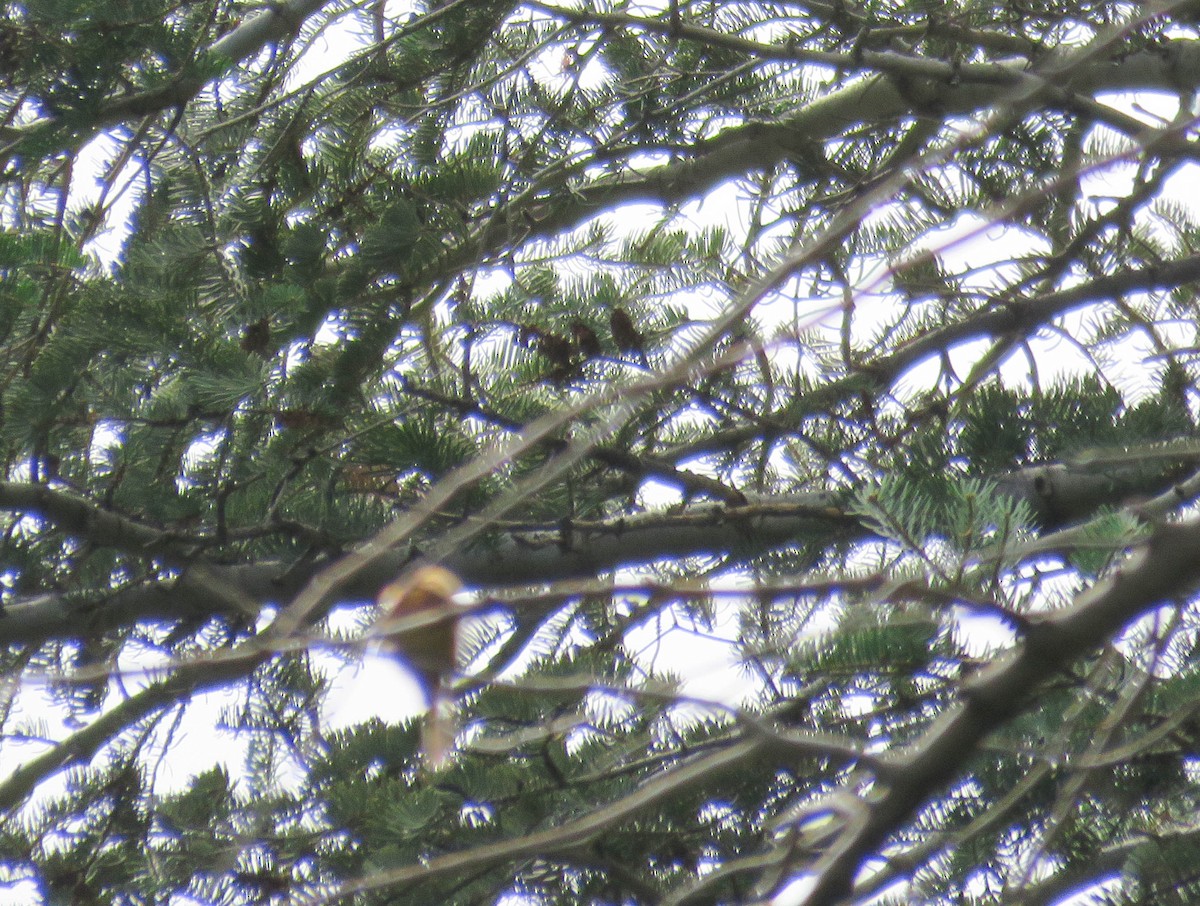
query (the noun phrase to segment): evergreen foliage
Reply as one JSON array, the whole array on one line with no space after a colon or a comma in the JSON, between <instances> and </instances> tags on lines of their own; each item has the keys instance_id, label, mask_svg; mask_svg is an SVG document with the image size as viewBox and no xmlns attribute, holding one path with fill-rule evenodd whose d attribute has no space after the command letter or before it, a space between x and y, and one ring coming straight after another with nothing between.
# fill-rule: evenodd
<instances>
[{"instance_id":1,"label":"evergreen foliage","mask_svg":"<svg viewBox=\"0 0 1200 906\"><path fill-rule=\"evenodd\" d=\"M1200 213L1194 203L1200 45L1197 3L921 2L317 2L39 0L0 11L0 810L0 898L42 903L1056 903L1080 893L1118 904L1194 902L1200 889L1199 493ZM376 606L428 562L463 580L460 661L430 714L338 724L336 683L380 636ZM428 674L445 609L398 616L388 640ZM448 713L458 734L442 760L430 740ZM404 689L378 684L359 694L391 706Z\"/></svg>"}]
</instances>

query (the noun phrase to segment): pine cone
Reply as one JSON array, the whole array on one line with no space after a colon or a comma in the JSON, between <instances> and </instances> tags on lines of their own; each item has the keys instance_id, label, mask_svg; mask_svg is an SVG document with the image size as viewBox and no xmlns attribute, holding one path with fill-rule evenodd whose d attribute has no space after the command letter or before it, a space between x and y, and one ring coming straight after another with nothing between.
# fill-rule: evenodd
<instances>
[{"instance_id":1,"label":"pine cone","mask_svg":"<svg viewBox=\"0 0 1200 906\"><path fill-rule=\"evenodd\" d=\"M602 349L600 341L595 331L590 326L576 319L571 326L572 336L576 347L585 360L596 358L601 355Z\"/></svg>"},{"instance_id":2,"label":"pine cone","mask_svg":"<svg viewBox=\"0 0 1200 906\"><path fill-rule=\"evenodd\" d=\"M648 365L644 350L644 337L636 328L628 312L623 307L614 307L610 315L610 324L613 338L616 345L621 352L636 352L644 365Z\"/></svg>"}]
</instances>

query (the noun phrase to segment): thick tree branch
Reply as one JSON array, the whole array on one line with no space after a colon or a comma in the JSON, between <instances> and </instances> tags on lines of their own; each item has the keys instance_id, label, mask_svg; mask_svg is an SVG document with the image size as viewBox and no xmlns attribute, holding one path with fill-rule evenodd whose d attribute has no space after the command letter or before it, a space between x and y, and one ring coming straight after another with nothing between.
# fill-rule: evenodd
<instances>
[{"instance_id":1,"label":"thick tree branch","mask_svg":"<svg viewBox=\"0 0 1200 906\"><path fill-rule=\"evenodd\" d=\"M566 521L541 528L511 529L494 533L488 541L450 555L444 562L471 586L496 586L588 578L614 569L645 564L663 558L762 554L785 545L836 539L846 542L868 538L870 531L846 511L840 494L824 493L753 500L745 506L698 505L677 513L650 513L607 521ZM300 569L278 560L229 566L208 564L184 571L178 579L136 585L110 594L100 603L88 605L55 592L9 601L0 617L0 643L36 643L49 637L97 633L143 620L180 620L243 612L251 601L258 606L290 600L327 561L320 558ZM1174 486L1175 469L1158 472L1139 469L1102 470L1062 464L1029 468L996 477L1000 490L1027 503L1043 524L1054 526L1081 520L1100 507L1134 500ZM340 593L343 600L369 600L421 553L406 547L393 552L356 576ZM88 525L97 524L89 513L78 520ZM112 539L89 535L97 543L111 543ZM236 590L236 600L219 589ZM140 540L143 528L129 533Z\"/></svg>"},{"instance_id":2,"label":"thick tree branch","mask_svg":"<svg viewBox=\"0 0 1200 906\"><path fill-rule=\"evenodd\" d=\"M1111 114L1094 103L1096 94L1114 90L1160 90L1170 92L1200 81L1200 42L1176 42L1160 51L1141 51L1122 56L1119 66L1108 60L1093 61L1072 69L1072 53L1064 50L1048 55L1043 62L1046 73L1072 71L1071 85L1088 86L1086 95L1066 90L1061 82L1043 80L1027 71L1028 59L958 66L934 60L911 58L889 52L870 55L872 67L886 74L868 76L839 89L774 122L751 122L724 130L715 137L697 142L681 159L646 172L637 170L602 179L591 177L568 195L540 196L536 187L491 217L486 224L447 253L438 266L449 272L479 259L480 249L510 248L515 235L525 241L551 238L619 205L635 203L677 204L698 197L722 182L790 160L820 166L813 152L819 144L865 122L894 122L913 114L914 94L941 116L972 113L1012 101L1015 89L1025 96L1023 104L1048 101L1065 109L1085 108L1088 117L1099 118L1133 139L1147 135L1146 124L1114 110ZM1172 132L1158 150L1196 154L1196 144Z\"/></svg>"},{"instance_id":3,"label":"thick tree branch","mask_svg":"<svg viewBox=\"0 0 1200 906\"><path fill-rule=\"evenodd\" d=\"M196 693L215 688L246 675L275 652L259 648L252 642L244 646L238 658L212 659L202 658L179 665L167 679L153 683L99 716L85 727L54 746L48 751L22 764L0 786L0 811L8 811L19 806L40 782L63 768L87 761L115 736L133 724Z\"/></svg>"},{"instance_id":4,"label":"thick tree branch","mask_svg":"<svg viewBox=\"0 0 1200 906\"><path fill-rule=\"evenodd\" d=\"M621 12L604 12L583 8L569 8L535 1L525 4L578 26L620 27L665 37L681 39L743 53L749 57L828 65L847 72L882 70L872 60L885 55L873 50L862 50L858 53L844 53L813 51L793 45L791 41L767 44L691 23L676 23L667 18L649 18ZM864 36L874 46L884 46L897 37L921 38L926 34L951 36L963 42L1022 56L1031 60L1040 48L1036 42L1019 36L993 31L977 30L932 22L929 26L900 29L872 29ZM906 55L888 54L911 62L920 68L928 63L928 59Z\"/></svg>"},{"instance_id":5,"label":"thick tree branch","mask_svg":"<svg viewBox=\"0 0 1200 906\"><path fill-rule=\"evenodd\" d=\"M219 76L213 72L214 63L226 71L258 54L265 47L287 41L295 37L307 20L327 4L328 0L282 0L267 4L266 8L215 42L172 80L162 86L112 98L91 116L85 127L72 123L72 129L90 135L112 126L174 108L182 109ZM52 133L64 124L58 116L44 116L20 125L0 128L0 137L9 143L10 152L24 142ZM466 4L458 0L445 4L423 16L411 28L422 28L454 12L455 7ZM513 4L498 7L496 21L506 15Z\"/></svg>"},{"instance_id":6,"label":"thick tree branch","mask_svg":"<svg viewBox=\"0 0 1200 906\"><path fill-rule=\"evenodd\" d=\"M831 905L850 895L859 866L927 799L953 779L985 737L1023 710L1038 685L1166 599L1184 593L1200 580L1200 520L1182 525L1163 526L1115 575L1081 595L1071 609L1048 615L1031 626L1021 647L1009 657L999 661L963 685L963 704L940 719L908 753L882 757L891 763L862 807L867 818L845 831L822 861L815 888L805 902ZM635 792L561 827L430 859L425 863L373 874L328 892L321 901L330 902L355 894L536 855L545 857L578 847L616 823L628 819L663 800L765 752L769 739L760 735L696 758L658 776Z\"/></svg>"},{"instance_id":7,"label":"thick tree branch","mask_svg":"<svg viewBox=\"0 0 1200 906\"><path fill-rule=\"evenodd\" d=\"M268 4L265 9L214 43L202 57L205 61L220 61L230 66L246 60L270 44L284 41L296 35L305 21L324 6L328 0L286 0ZM89 125L94 132L126 120L153 114L174 107L181 107L194 99L204 86L215 79L211 71L184 71L163 87L112 99L94 115ZM17 142L52 131L60 126L59 118L43 117L17 127L7 127L0 134L6 141Z\"/></svg>"},{"instance_id":8,"label":"thick tree branch","mask_svg":"<svg viewBox=\"0 0 1200 906\"><path fill-rule=\"evenodd\" d=\"M135 553L175 555L183 562L192 552L174 543L168 534L104 508L75 493L43 484L0 481L0 509L46 520L65 533L90 540L95 544Z\"/></svg>"},{"instance_id":9,"label":"thick tree branch","mask_svg":"<svg viewBox=\"0 0 1200 906\"><path fill-rule=\"evenodd\" d=\"M633 793L559 826L520 837L433 858L422 864L376 872L328 891L318 897L317 902L332 903L353 895L527 858L551 856L572 851L596 839L599 835L672 796L677 796L702 783L709 783L773 747L773 743L768 737L756 736L686 760L660 773Z\"/></svg>"},{"instance_id":10,"label":"thick tree branch","mask_svg":"<svg viewBox=\"0 0 1200 906\"><path fill-rule=\"evenodd\" d=\"M962 319L923 333L891 353L876 359L861 370L830 381L795 404L785 406L763 417L769 424L796 424L809 416L825 413L852 393L886 390L910 367L923 359L949 351L956 345L984 337L1028 336L1053 319L1082 307L1133 293L1173 289L1200 280L1200 254L1173 261L1127 269L1058 291L1038 295L1028 299L999 300ZM764 432L760 424L715 431L708 436L665 451L669 459L684 459L708 453L724 452L761 438Z\"/></svg>"},{"instance_id":11,"label":"thick tree branch","mask_svg":"<svg viewBox=\"0 0 1200 906\"><path fill-rule=\"evenodd\" d=\"M619 528L588 536L586 546L562 532L556 541L517 533L501 539L490 549L500 555L456 551L451 563L469 583L500 584L574 577L663 557L745 550L762 552L815 531L838 532L846 527L846 515L829 496L816 496L783 515L736 508L692 511L681 518L688 524L662 531L657 517L620 522ZM0 641L33 641L57 634L99 631L143 619L176 619L210 615L230 609L246 611L246 602L282 601L294 595L317 570L289 570L278 563L187 570L177 582L144 584L112 594L101 608L85 611L55 593L9 603L0 619ZM1036 298L981 310L968 320L926 334L873 365L869 373L850 375L832 382L803 401L806 415L822 411L850 393L889 386L914 362L973 337L1011 333L1023 336L1043 323L1078 306L1121 294L1182 285L1200 279L1200 254L1183 260L1121 272ZM1011 477L1003 480L1032 502L1050 525L1076 517L1076 497L1085 509L1090 499L1121 500L1132 491L1102 476L1083 479L1082 489L1068 491L1064 481L1075 473L1042 473L1028 489ZM338 592L345 598L369 598L407 564L414 553L406 548L389 553ZM670 451L664 459L670 461L763 436L758 425L752 430L718 433L698 446ZM65 497L43 499L42 506L55 502L67 522L79 524L91 519L108 526L102 510L82 511L78 502ZM116 537L126 536L134 547L163 537L133 529L118 521L111 524ZM771 417L778 423L799 419L795 411L781 411ZM1138 487L1143 491L1162 491L1163 485ZM1096 483L1111 485L1106 493Z\"/></svg>"},{"instance_id":12,"label":"thick tree branch","mask_svg":"<svg viewBox=\"0 0 1200 906\"><path fill-rule=\"evenodd\" d=\"M820 906L839 902L851 894L855 878L864 862L932 796L954 781L986 736L1025 710L1037 686L1157 606L1189 592L1200 579L1200 520L1177 525L1164 525L1113 574L1079 596L1071 608L1049 614L1032 624L1018 649L963 684L962 703L939 719L909 751L894 756L898 773L877 788L863 805L867 819L844 833L822 861L808 902Z\"/></svg>"}]
</instances>

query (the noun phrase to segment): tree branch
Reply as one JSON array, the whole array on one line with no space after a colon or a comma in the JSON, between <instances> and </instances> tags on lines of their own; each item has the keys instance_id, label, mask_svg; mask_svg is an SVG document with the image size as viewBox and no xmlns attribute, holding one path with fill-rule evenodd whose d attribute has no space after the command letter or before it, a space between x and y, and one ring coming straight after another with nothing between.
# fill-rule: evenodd
<instances>
[{"instance_id":1,"label":"tree branch","mask_svg":"<svg viewBox=\"0 0 1200 906\"><path fill-rule=\"evenodd\" d=\"M931 794L954 777L957 768L972 756L983 737L1023 710L1035 687L1167 597L1181 593L1200 579L1200 519L1183 526L1165 526L1115 575L1081 595L1071 609L1050 615L1033 625L1022 648L964 685L965 704L938 721L909 754L881 756L889 768L877 772L879 783L862 807L868 817L835 843L807 903L833 903L848 895L859 864ZM762 752L765 740L761 735L683 763L632 794L559 828L432 859L425 863L377 873L342 885L319 898L321 902L333 902L351 895L537 855L551 855L581 846L614 824L627 819L660 801ZM750 869L775 866L777 859L766 859L767 865L737 866ZM878 785L887 786L880 796Z\"/></svg>"},{"instance_id":2,"label":"tree branch","mask_svg":"<svg viewBox=\"0 0 1200 906\"><path fill-rule=\"evenodd\" d=\"M323 7L328 0L284 0L267 4L265 9L217 41L200 57L205 61L227 61L227 68L248 59L269 44L284 41L296 35L304 22ZM90 124L92 130L99 130L132 118L147 116L174 107L180 107L191 101L216 76L210 71L185 71L172 81L161 87L123 97L113 98L96 113ZM5 139L15 143L52 131L61 125L59 117L47 116L17 127L8 127L1 133Z\"/></svg>"},{"instance_id":3,"label":"tree branch","mask_svg":"<svg viewBox=\"0 0 1200 906\"><path fill-rule=\"evenodd\" d=\"M44 753L21 765L0 786L0 811L8 811L19 806L40 782L65 767L86 761L111 739L138 720L198 692L217 687L247 674L264 660L273 655L272 651L261 649L252 642L246 644L238 658L209 659L203 658L180 664L167 679L153 683L99 716L84 728L76 732Z\"/></svg>"},{"instance_id":4,"label":"tree branch","mask_svg":"<svg viewBox=\"0 0 1200 906\"><path fill-rule=\"evenodd\" d=\"M1009 656L996 662L962 685L962 703L939 719L908 752L894 756L898 772L890 783L879 783L863 806L868 811L866 820L847 830L819 864L814 887L806 902L831 905L850 895L859 868L926 800L955 779L986 736L1023 711L1038 685L1124 628L1134 620L1172 598L1188 593L1200 579L1200 519L1181 524L1161 525L1147 543L1136 550L1116 572L1080 595L1071 608L1050 613L1030 626L1020 647Z\"/></svg>"},{"instance_id":5,"label":"tree branch","mask_svg":"<svg viewBox=\"0 0 1200 906\"><path fill-rule=\"evenodd\" d=\"M1047 72L1072 71L1075 85L1087 85L1086 97L1029 72L1026 58L958 66L889 52L867 54L871 67L885 74L866 76L771 123L755 121L726 129L715 137L697 142L681 159L648 171L627 172L601 179L591 177L568 194L558 192L551 198L539 196L537 186L497 213L465 240L450 248L437 267L451 272L479 259L481 249L509 248L515 235L530 239L547 239L578 226L588 218L622 204L639 203L677 204L698 197L720 183L756 169L767 169L789 159L816 164L811 152L822 142L866 121L890 122L912 114L914 81L925 103L942 116L976 112L1011 100L1013 87L1022 86L1042 101L1087 113L1132 138L1148 132L1145 123L1116 111L1110 112L1089 100L1094 93L1112 90L1176 90L1183 85L1200 82L1200 42L1174 42L1167 48L1124 54L1118 67L1108 60L1090 61L1072 70L1072 52L1065 50L1049 53L1042 62ZM1195 154L1198 146L1173 132L1160 149Z\"/></svg>"},{"instance_id":6,"label":"tree branch","mask_svg":"<svg viewBox=\"0 0 1200 906\"><path fill-rule=\"evenodd\" d=\"M981 338L1009 335L1025 336L1057 317L1081 307L1127 294L1175 288L1200 280L1200 253L1179 260L1126 269L1054 292L1044 293L1029 299L999 300L958 321L924 333L862 369L827 382L803 398L801 406L784 407L765 416L770 422L795 425L807 417L827 412L849 394L887 389L911 366L924 359L948 351L958 344ZM704 438L667 450L664 455L673 461L710 453L726 452L762 436L762 428L756 425L716 431Z\"/></svg>"},{"instance_id":7,"label":"tree branch","mask_svg":"<svg viewBox=\"0 0 1200 906\"><path fill-rule=\"evenodd\" d=\"M653 562L658 559L707 555L717 557L736 551L746 557L809 540L852 542L870 537L870 530L845 510L842 495L829 492L751 500L745 507L703 503L675 513L653 513L602 521L569 521L541 527L523 527L494 532L489 542L450 555L443 562L471 586L501 586L594 577L609 570ZM178 579L150 582L122 589L90 605L54 592L9 601L0 615L0 643L37 643L49 637L101 632L143 620L177 620L243 612L250 601L258 606L290 599L329 561L319 558L301 568L280 560L234 565L209 564L184 570ZM1174 487L1175 473L1122 468L1115 471L1064 464L1032 467L996 477L1000 491L1027 503L1046 527L1081 520L1100 507L1125 502ZM406 568L421 550L397 549L358 575L339 592L342 600L368 600ZM214 583L236 592L239 605L214 589Z\"/></svg>"}]
</instances>

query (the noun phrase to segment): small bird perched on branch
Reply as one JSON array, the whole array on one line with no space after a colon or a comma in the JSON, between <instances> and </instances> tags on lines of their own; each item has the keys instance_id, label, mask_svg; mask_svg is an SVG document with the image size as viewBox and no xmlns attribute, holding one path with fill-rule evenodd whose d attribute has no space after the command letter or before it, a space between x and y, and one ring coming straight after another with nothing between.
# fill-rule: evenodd
<instances>
[{"instance_id":1,"label":"small bird perched on branch","mask_svg":"<svg viewBox=\"0 0 1200 906\"><path fill-rule=\"evenodd\" d=\"M383 587L377 599L382 613L375 627L380 638L379 650L398 659L418 675L429 705L422 736L423 753L430 767L437 768L445 764L453 743L455 728L449 709L448 681L457 666L459 612L453 599L462 587L458 576L441 566L427 565Z\"/></svg>"}]
</instances>

